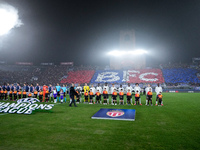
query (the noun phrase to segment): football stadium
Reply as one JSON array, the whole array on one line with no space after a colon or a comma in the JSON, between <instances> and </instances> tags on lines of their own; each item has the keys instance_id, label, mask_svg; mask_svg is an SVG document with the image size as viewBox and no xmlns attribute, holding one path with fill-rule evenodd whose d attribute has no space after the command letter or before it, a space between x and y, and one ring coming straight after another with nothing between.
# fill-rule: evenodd
<instances>
[{"instance_id":1,"label":"football stadium","mask_svg":"<svg viewBox=\"0 0 200 150\"><path fill-rule=\"evenodd\" d=\"M195 0L193 5L187 1L170 1L166 2L156 1L101 1L37 0L33 1L17 0L1 0L0 5L0 137L0 150L14 149L18 150L37 149L50 149L54 150L73 149L77 150L82 149L120 150L133 149L171 150L200 149L200 117L200 67L199 38L200 32L198 28L200 24L194 17L200 8L200 3ZM176 10L177 6L183 9Z\"/></svg>"}]
</instances>

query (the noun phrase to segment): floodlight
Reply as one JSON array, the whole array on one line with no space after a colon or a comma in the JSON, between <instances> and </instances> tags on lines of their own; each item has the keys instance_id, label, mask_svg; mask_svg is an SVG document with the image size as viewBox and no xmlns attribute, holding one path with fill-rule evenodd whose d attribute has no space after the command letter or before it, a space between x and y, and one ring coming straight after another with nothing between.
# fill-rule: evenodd
<instances>
[{"instance_id":1,"label":"floodlight","mask_svg":"<svg viewBox=\"0 0 200 150\"><path fill-rule=\"evenodd\" d=\"M0 5L0 36L8 33L11 29L15 27L18 27L23 24L21 22L18 18L18 11L13 7L9 5Z\"/></svg>"},{"instance_id":2,"label":"floodlight","mask_svg":"<svg viewBox=\"0 0 200 150\"><path fill-rule=\"evenodd\" d=\"M147 51L140 49L136 50L130 51L124 51L120 50L122 51L116 50L112 51L107 54L109 55L117 56L130 55L142 55L147 53Z\"/></svg>"}]
</instances>

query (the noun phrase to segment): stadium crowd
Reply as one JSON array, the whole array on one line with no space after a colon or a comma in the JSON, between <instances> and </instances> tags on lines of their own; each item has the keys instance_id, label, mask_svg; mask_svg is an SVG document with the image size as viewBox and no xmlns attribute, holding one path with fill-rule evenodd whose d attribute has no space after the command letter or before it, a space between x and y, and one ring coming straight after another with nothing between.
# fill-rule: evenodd
<instances>
[{"instance_id":1,"label":"stadium crowd","mask_svg":"<svg viewBox=\"0 0 200 150\"><path fill-rule=\"evenodd\" d=\"M37 82L41 85L48 84L56 85L58 83L63 84L78 83L82 84L86 83L90 83L97 84L93 82L97 79L93 77L97 74L99 70L108 70L104 67L94 66L67 66L63 65L37 66L12 65L7 65L3 64L5 65L0 65L0 85L3 85L5 83L11 83L15 84L19 83L22 85L23 83L36 85ZM200 86L199 77L200 79L200 67L198 66L193 67L189 64L181 64L168 64L160 65L162 72L158 73L159 81L163 76L165 80L159 83L164 83L167 86L172 86L176 87L181 86L185 87L190 86ZM130 80L125 83L121 82L117 83L118 82L112 82L119 85L121 84L126 86L128 82L132 84L138 82L139 82L142 87L148 82L141 83L143 82L138 79L130 77ZM154 82L150 83L153 84Z\"/></svg>"}]
</instances>

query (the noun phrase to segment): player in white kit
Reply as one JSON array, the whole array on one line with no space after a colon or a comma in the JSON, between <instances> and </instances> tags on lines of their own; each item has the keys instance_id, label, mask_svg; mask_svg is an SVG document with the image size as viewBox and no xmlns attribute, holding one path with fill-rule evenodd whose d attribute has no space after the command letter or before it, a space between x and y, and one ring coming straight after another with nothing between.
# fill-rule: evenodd
<instances>
[{"instance_id":1,"label":"player in white kit","mask_svg":"<svg viewBox=\"0 0 200 150\"><path fill-rule=\"evenodd\" d=\"M114 89L117 89L113 83L112 86L110 90L110 94L112 94L114 91Z\"/></svg>"},{"instance_id":2,"label":"player in white kit","mask_svg":"<svg viewBox=\"0 0 200 150\"><path fill-rule=\"evenodd\" d=\"M150 85L149 83L145 89L146 95L146 106L148 102L148 98L147 93L151 90L152 92L152 89Z\"/></svg>"},{"instance_id":3,"label":"player in white kit","mask_svg":"<svg viewBox=\"0 0 200 150\"><path fill-rule=\"evenodd\" d=\"M108 93L109 95L109 87L107 83L105 83L105 86L104 84L103 89L107 89L106 90ZM107 96L107 100L109 104L109 96Z\"/></svg>"},{"instance_id":4,"label":"player in white kit","mask_svg":"<svg viewBox=\"0 0 200 150\"><path fill-rule=\"evenodd\" d=\"M80 102L82 102L81 94L83 89L82 88L80 85L79 83L76 89L76 91L78 91L80 99Z\"/></svg>"},{"instance_id":5,"label":"player in white kit","mask_svg":"<svg viewBox=\"0 0 200 150\"><path fill-rule=\"evenodd\" d=\"M93 93L96 93L96 90L94 86L93 85L92 83L90 90L92 90Z\"/></svg>"},{"instance_id":6,"label":"player in white kit","mask_svg":"<svg viewBox=\"0 0 200 150\"><path fill-rule=\"evenodd\" d=\"M96 90L95 88L92 83L90 90L90 92L93 92L94 96L96 92ZM95 96L93 98L93 102L95 102Z\"/></svg>"},{"instance_id":7,"label":"player in white kit","mask_svg":"<svg viewBox=\"0 0 200 150\"><path fill-rule=\"evenodd\" d=\"M113 83L111 88L110 89L111 98L114 91L115 89L116 91L116 88L114 84ZM113 106L113 101L111 103Z\"/></svg>"},{"instance_id":8,"label":"player in white kit","mask_svg":"<svg viewBox=\"0 0 200 150\"><path fill-rule=\"evenodd\" d=\"M120 83L120 87L118 89L119 92L122 92L120 91L124 92L124 89Z\"/></svg>"},{"instance_id":9,"label":"player in white kit","mask_svg":"<svg viewBox=\"0 0 200 150\"><path fill-rule=\"evenodd\" d=\"M96 91L99 91L102 95L103 90L102 92L102 88L98 82L98 86L96 87Z\"/></svg>"},{"instance_id":10,"label":"player in white kit","mask_svg":"<svg viewBox=\"0 0 200 150\"><path fill-rule=\"evenodd\" d=\"M129 82L128 85L126 88L126 94L130 89L131 94L133 89L130 85L130 84Z\"/></svg>"},{"instance_id":11,"label":"player in white kit","mask_svg":"<svg viewBox=\"0 0 200 150\"><path fill-rule=\"evenodd\" d=\"M158 98L159 100L158 95L161 91L162 94L162 88L159 83L158 83L155 89L156 95L156 106L158 103Z\"/></svg>"},{"instance_id":12,"label":"player in white kit","mask_svg":"<svg viewBox=\"0 0 200 150\"><path fill-rule=\"evenodd\" d=\"M137 90L139 94L140 96L141 89L142 88L140 88L138 83L136 83L134 89L135 94ZM141 106L142 105L141 102L141 98L139 98L139 102Z\"/></svg>"}]
</instances>

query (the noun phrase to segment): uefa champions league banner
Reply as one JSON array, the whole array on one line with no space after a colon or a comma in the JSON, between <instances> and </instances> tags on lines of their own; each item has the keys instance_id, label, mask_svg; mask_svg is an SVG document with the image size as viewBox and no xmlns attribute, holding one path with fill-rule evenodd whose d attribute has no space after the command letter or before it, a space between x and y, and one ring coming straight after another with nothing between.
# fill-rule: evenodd
<instances>
[{"instance_id":1,"label":"uefa champions league banner","mask_svg":"<svg viewBox=\"0 0 200 150\"><path fill-rule=\"evenodd\" d=\"M35 102L41 102L38 99L34 98L22 98L24 99L20 99L16 102L18 103L2 102L0 102L0 113L9 113L14 114L12 113L23 114L33 114L31 113L35 110L41 109L42 110L49 110L53 108L54 104L38 104Z\"/></svg>"},{"instance_id":2,"label":"uefa champions league banner","mask_svg":"<svg viewBox=\"0 0 200 150\"><path fill-rule=\"evenodd\" d=\"M123 71L111 70L104 71L98 70L97 70L93 76L92 80L91 78L91 83L121 83L123 79Z\"/></svg>"},{"instance_id":3,"label":"uefa champions league banner","mask_svg":"<svg viewBox=\"0 0 200 150\"><path fill-rule=\"evenodd\" d=\"M128 83L164 83L164 80L161 69L141 69L137 70L132 70L124 71L124 77L123 75L124 79L122 79Z\"/></svg>"}]
</instances>

